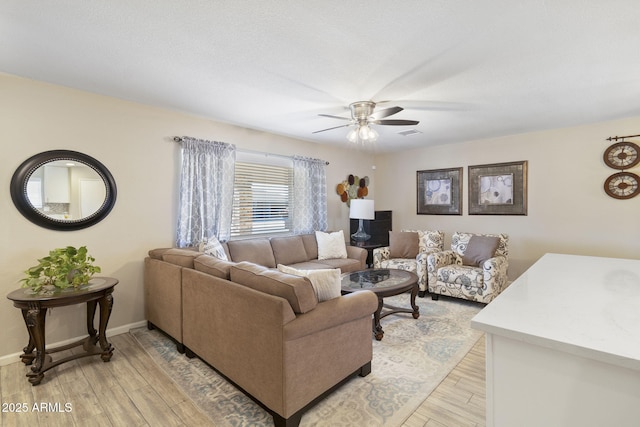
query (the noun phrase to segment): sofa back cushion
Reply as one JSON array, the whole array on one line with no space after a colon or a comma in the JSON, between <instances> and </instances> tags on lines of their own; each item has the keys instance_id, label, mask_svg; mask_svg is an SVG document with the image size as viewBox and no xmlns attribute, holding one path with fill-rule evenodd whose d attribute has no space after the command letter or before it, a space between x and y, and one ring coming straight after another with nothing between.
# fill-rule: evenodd
<instances>
[{"instance_id":1,"label":"sofa back cushion","mask_svg":"<svg viewBox=\"0 0 640 427\"><path fill-rule=\"evenodd\" d=\"M403 229L402 232L414 232L418 233L419 245L419 253L427 253L440 252L444 250L444 232L437 230L411 230Z\"/></svg>"},{"instance_id":2,"label":"sofa back cushion","mask_svg":"<svg viewBox=\"0 0 640 427\"><path fill-rule=\"evenodd\" d=\"M500 242L499 236L487 236L473 235L470 239L463 255L462 256L462 261L463 265L472 266L482 266L486 260L493 258Z\"/></svg>"},{"instance_id":3,"label":"sofa back cushion","mask_svg":"<svg viewBox=\"0 0 640 427\"><path fill-rule=\"evenodd\" d=\"M270 239L272 249L276 264L281 264L288 265L308 261L309 259L307 255L304 243L301 236L297 235L296 236L278 237L274 237Z\"/></svg>"},{"instance_id":4,"label":"sofa back cushion","mask_svg":"<svg viewBox=\"0 0 640 427\"><path fill-rule=\"evenodd\" d=\"M398 258L409 259L415 259L419 252L419 236L417 232L399 232L389 231L389 244L390 258L394 259Z\"/></svg>"},{"instance_id":5,"label":"sofa back cushion","mask_svg":"<svg viewBox=\"0 0 640 427\"><path fill-rule=\"evenodd\" d=\"M315 233L310 234L306 234L300 235L304 245L306 254L307 254L308 260L313 260L318 258L318 246L316 238Z\"/></svg>"},{"instance_id":6,"label":"sofa back cushion","mask_svg":"<svg viewBox=\"0 0 640 427\"><path fill-rule=\"evenodd\" d=\"M276 263L270 241L266 238L251 238L253 239L239 240L233 240L226 242L230 257L232 262L241 262L245 261L271 268L275 268L277 264Z\"/></svg>"},{"instance_id":7,"label":"sofa back cushion","mask_svg":"<svg viewBox=\"0 0 640 427\"><path fill-rule=\"evenodd\" d=\"M308 312L314 309L318 303L317 297L311 283L308 278L282 273L276 270L271 270L263 266L254 264L249 262L240 262L230 268L230 280L234 282L268 294L278 296L287 300L295 313L300 314Z\"/></svg>"},{"instance_id":8,"label":"sofa back cushion","mask_svg":"<svg viewBox=\"0 0 640 427\"><path fill-rule=\"evenodd\" d=\"M495 251L494 256L501 256L508 257L508 248L509 236L506 234L479 234L460 232L455 232L452 236L451 247L452 251L457 254L461 260L466 251L472 236L476 235L479 236L499 237L499 241L498 246Z\"/></svg>"},{"instance_id":9,"label":"sofa back cushion","mask_svg":"<svg viewBox=\"0 0 640 427\"><path fill-rule=\"evenodd\" d=\"M202 253L194 249L189 249L174 248L164 251L162 255L162 260L166 262L184 267L190 268L194 268L194 259L202 255Z\"/></svg>"},{"instance_id":10,"label":"sofa back cushion","mask_svg":"<svg viewBox=\"0 0 640 427\"><path fill-rule=\"evenodd\" d=\"M228 261L222 260L211 255L205 254L194 259L194 269L216 277L229 280L230 278L230 268L235 263Z\"/></svg>"},{"instance_id":11,"label":"sofa back cushion","mask_svg":"<svg viewBox=\"0 0 640 427\"><path fill-rule=\"evenodd\" d=\"M157 248L155 249L149 250L148 253L149 257L153 259L162 260L162 256L168 251L173 248Z\"/></svg>"}]
</instances>

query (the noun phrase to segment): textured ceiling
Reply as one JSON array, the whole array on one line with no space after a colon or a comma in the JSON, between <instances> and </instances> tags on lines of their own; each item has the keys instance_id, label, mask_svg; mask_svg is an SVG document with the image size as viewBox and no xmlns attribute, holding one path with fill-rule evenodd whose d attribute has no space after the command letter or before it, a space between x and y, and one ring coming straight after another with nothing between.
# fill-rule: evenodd
<instances>
[{"instance_id":1,"label":"textured ceiling","mask_svg":"<svg viewBox=\"0 0 640 427\"><path fill-rule=\"evenodd\" d=\"M640 115L640 6L636 0L516 0L403 0L395 1L323 0L201 1L140 0L0 0L0 72L17 75L143 103L188 112L219 121L321 143L346 145L346 127L312 135L313 131L345 124L337 119L318 117L318 113L349 116L348 103L365 100L383 102L378 108L397 105L406 109L390 118L420 120L418 126L378 126L377 151L396 150L547 129ZM413 129L421 133L410 136L400 136L398 132Z\"/></svg>"}]
</instances>

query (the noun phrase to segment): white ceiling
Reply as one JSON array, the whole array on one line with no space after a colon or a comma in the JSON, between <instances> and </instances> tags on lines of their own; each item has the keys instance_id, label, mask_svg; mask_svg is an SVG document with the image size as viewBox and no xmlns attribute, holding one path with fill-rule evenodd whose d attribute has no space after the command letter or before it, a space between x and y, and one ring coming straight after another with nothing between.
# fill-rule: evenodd
<instances>
[{"instance_id":1,"label":"white ceiling","mask_svg":"<svg viewBox=\"0 0 640 427\"><path fill-rule=\"evenodd\" d=\"M320 143L346 145L346 127L312 135L312 131L345 124L337 119L318 117L318 113L349 116L348 103L365 100L387 101L378 108L397 105L406 109L390 118L420 120L416 127L379 126L378 152L506 135L640 115L640 5L637 0L259 0L58 0L0 0L0 72L11 74L195 114L215 120ZM416 128L421 134L404 137L396 132Z\"/></svg>"}]
</instances>

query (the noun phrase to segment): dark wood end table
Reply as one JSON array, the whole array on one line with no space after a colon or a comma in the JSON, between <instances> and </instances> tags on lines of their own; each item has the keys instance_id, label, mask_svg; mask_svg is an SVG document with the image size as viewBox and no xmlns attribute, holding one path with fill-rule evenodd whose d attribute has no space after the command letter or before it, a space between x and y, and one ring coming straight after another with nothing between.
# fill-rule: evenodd
<instances>
[{"instance_id":1,"label":"dark wood end table","mask_svg":"<svg viewBox=\"0 0 640 427\"><path fill-rule=\"evenodd\" d=\"M356 242L352 240L350 243L351 246L359 247L367 250L367 258L366 262L368 268L373 266L373 250L385 246L389 246L383 243L375 242Z\"/></svg>"},{"instance_id":2,"label":"dark wood end table","mask_svg":"<svg viewBox=\"0 0 640 427\"><path fill-rule=\"evenodd\" d=\"M31 370L27 375L29 382L33 385L38 385L44 377L44 372L65 362L88 356L100 355L104 362L110 361L113 351L111 344L107 341L105 333L113 304L113 289L118 283L117 279L106 277L97 277L91 279L88 285L82 286L76 289L55 290L49 294L33 294L30 289L21 288L10 293L7 298L13 301L14 306L22 310L22 314L29 334L29 340L21 356L21 361L27 365L32 365ZM70 344L51 349L45 349L45 330L46 312L50 308L79 304L87 302L87 325L88 337ZM84 352L53 361L50 354L76 347L82 345ZM98 303L100 307L99 331L94 329L94 318Z\"/></svg>"},{"instance_id":3,"label":"dark wood end table","mask_svg":"<svg viewBox=\"0 0 640 427\"><path fill-rule=\"evenodd\" d=\"M394 269L369 269L348 273L342 274L342 294L354 292L361 290L369 290L375 293L378 298L378 308L374 314L373 323L373 334L377 340L382 340L384 333L380 323L381 319L391 314L400 313L411 313L414 319L419 319L419 308L415 302L419 287L417 283L418 279L417 275L409 271ZM383 299L386 297L398 295L411 291L410 298L411 309L406 308L402 308L384 304ZM389 310L382 311L384 307Z\"/></svg>"}]
</instances>

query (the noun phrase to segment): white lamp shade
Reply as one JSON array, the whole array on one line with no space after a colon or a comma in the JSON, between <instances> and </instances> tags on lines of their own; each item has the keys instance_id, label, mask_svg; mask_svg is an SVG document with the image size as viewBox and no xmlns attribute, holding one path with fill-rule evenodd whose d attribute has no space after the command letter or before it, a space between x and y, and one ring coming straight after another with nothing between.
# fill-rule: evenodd
<instances>
[{"instance_id":1,"label":"white lamp shade","mask_svg":"<svg viewBox=\"0 0 640 427\"><path fill-rule=\"evenodd\" d=\"M362 199L352 199L350 202L350 212L349 217L352 219L362 219L371 220L375 219L374 200Z\"/></svg>"}]
</instances>

